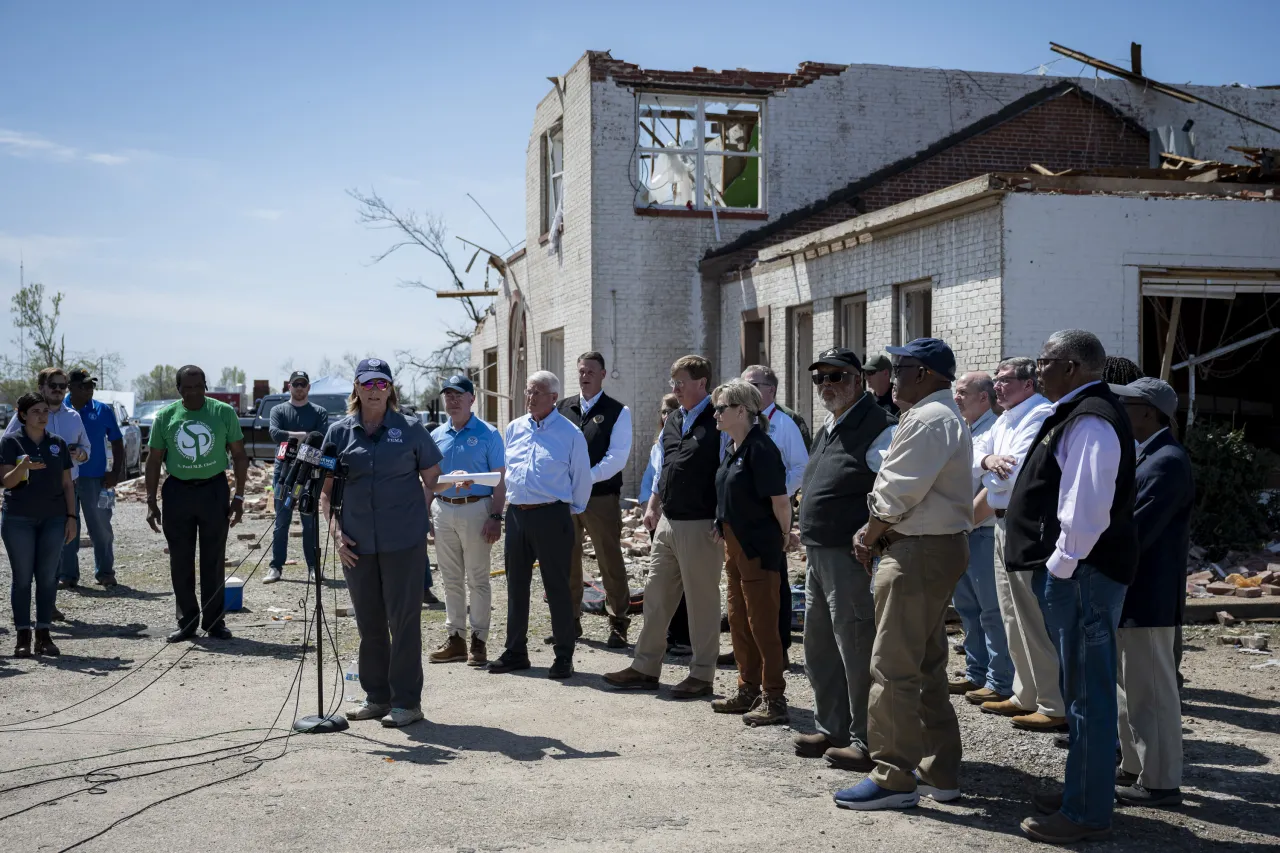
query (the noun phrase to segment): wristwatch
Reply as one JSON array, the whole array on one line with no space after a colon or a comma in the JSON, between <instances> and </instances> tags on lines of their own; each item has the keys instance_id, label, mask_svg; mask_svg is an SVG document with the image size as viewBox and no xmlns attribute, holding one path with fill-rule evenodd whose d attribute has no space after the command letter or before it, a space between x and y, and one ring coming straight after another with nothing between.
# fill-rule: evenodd
<instances>
[{"instance_id":1,"label":"wristwatch","mask_svg":"<svg viewBox=\"0 0 1280 853\"><path fill-rule=\"evenodd\" d=\"M488 517L493 520L501 522L503 519L502 515L495 513L490 513Z\"/></svg>"}]
</instances>

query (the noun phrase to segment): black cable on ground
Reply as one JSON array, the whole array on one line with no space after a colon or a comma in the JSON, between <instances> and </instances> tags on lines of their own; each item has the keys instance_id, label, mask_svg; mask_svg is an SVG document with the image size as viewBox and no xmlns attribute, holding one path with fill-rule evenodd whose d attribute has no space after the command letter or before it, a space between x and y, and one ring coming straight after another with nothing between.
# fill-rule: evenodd
<instances>
[{"instance_id":1,"label":"black cable on ground","mask_svg":"<svg viewBox=\"0 0 1280 853\"><path fill-rule=\"evenodd\" d=\"M0 733L30 731L44 731L85 721L120 706L139 695L174 668L180 661L196 647L191 644L155 678L133 694L118 702L82 718L45 726L22 728L10 728L14 726L19 726L56 716L84 704L113 689L131 676L141 671L171 646L167 642L144 662L102 689L63 708L25 719L6 723L0 723ZM249 581L259 569L267 554L264 549L253 569L244 580ZM202 609L218 596L224 594L226 578L225 575L216 593L203 603ZM261 544L267 533L275 529L273 525L259 536L257 544ZM234 568L238 568L244 564L244 559Z\"/></svg>"}]
</instances>

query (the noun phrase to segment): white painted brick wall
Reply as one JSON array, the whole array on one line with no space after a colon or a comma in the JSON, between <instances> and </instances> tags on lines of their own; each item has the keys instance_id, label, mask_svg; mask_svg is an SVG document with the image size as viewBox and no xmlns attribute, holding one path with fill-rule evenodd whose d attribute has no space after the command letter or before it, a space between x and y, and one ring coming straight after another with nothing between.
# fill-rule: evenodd
<instances>
[{"instance_id":1,"label":"white painted brick wall","mask_svg":"<svg viewBox=\"0 0 1280 853\"><path fill-rule=\"evenodd\" d=\"M536 108L526 159L526 255L514 274L529 308L529 370L541 368L541 332L565 327L566 395L577 392L572 360L581 351L594 348L605 354L610 372L607 390L633 408L636 446L624 475L630 491L638 482L670 363L685 352L711 353L719 377L737 372L739 303L732 303L730 288L700 281L698 261L717 242L711 220L640 217L634 212L635 93L609 81L592 83L585 57L566 74L564 99L552 91ZM814 201L880 167L914 153L1036 89L1058 83L1061 78L856 65L839 75L773 95L766 105L764 143L767 206L771 219ZM873 243L870 247L879 267L861 270L858 284L870 290L869 337L875 346L890 340L891 284L937 274L934 312L936 329L956 336L962 365L990 368L1000 353L984 342L992 333L988 318L951 319L953 311L969 303L999 313L999 263L990 257L999 215L989 214L974 226L981 234L934 235L932 248L903 239L890 256ZM1114 79L1096 83L1098 94L1132 111L1141 125L1181 124L1193 117L1200 155L1240 161L1227 145L1280 145L1277 135L1242 124L1204 106L1183 104ZM562 256L552 259L539 244L542 172L540 134L564 116L566 217ZM809 273L793 276L786 304L814 300L815 347L834 338L831 296L855 291L854 283L817 276L815 293L800 300L798 290L810 288ZM1195 91L1274 124L1280 123L1280 92L1196 87ZM509 304L501 302L484 330L484 341L498 344L502 386L509 387ZM723 243L762 224L754 221L721 221ZM773 343L778 354L785 340L785 311L773 316ZM485 345L473 346L473 363L478 366Z\"/></svg>"}]
</instances>

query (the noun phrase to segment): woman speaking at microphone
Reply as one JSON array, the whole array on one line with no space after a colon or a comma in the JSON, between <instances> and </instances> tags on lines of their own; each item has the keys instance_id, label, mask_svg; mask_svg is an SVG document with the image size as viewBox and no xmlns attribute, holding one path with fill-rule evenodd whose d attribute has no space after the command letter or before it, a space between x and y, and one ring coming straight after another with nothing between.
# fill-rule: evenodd
<instances>
[{"instance_id":1,"label":"woman speaking at microphone","mask_svg":"<svg viewBox=\"0 0 1280 853\"><path fill-rule=\"evenodd\" d=\"M383 727L400 727L422 719L421 695L423 683L420 606L425 575L429 501L440 473L441 453L422 424L399 413L391 369L384 360L369 358L359 362L345 417L329 427L325 445L333 443L348 472L340 515L335 518L331 504L332 480L325 480L320 504L343 567L360 637L359 669L366 700L346 713L349 720L381 719Z\"/></svg>"}]
</instances>

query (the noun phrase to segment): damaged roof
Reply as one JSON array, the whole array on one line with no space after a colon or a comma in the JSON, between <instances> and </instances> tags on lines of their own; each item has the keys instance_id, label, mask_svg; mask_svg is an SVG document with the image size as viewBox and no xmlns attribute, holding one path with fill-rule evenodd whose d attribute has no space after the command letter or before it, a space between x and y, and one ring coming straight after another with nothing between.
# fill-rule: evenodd
<instances>
[{"instance_id":1,"label":"damaged roof","mask_svg":"<svg viewBox=\"0 0 1280 853\"><path fill-rule=\"evenodd\" d=\"M590 66L592 80L599 82L611 79L620 86L633 86L651 89L704 89L756 94L768 94L786 89L806 86L822 77L838 75L847 69L849 65L805 61L800 64L795 72L759 72L742 68L718 71L696 66L688 71L644 69L637 65L613 58L608 51L588 51L587 56Z\"/></svg>"}]
</instances>

